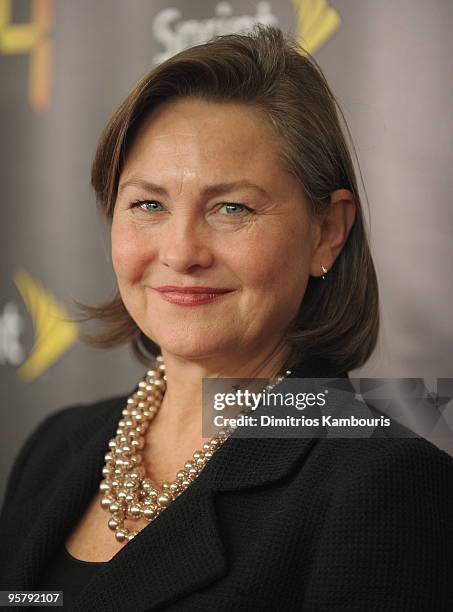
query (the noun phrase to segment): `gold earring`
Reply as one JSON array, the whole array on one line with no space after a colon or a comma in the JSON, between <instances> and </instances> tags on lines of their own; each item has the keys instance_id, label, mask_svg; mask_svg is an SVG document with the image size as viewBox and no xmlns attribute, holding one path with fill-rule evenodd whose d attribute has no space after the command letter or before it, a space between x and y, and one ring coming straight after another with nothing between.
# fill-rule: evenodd
<instances>
[{"instance_id":1,"label":"gold earring","mask_svg":"<svg viewBox=\"0 0 453 612\"><path fill-rule=\"evenodd\" d=\"M324 280L325 280L325 275L328 271L329 270L322 265L324 264L320 264L321 266L321 267L323 274L321 278Z\"/></svg>"}]
</instances>

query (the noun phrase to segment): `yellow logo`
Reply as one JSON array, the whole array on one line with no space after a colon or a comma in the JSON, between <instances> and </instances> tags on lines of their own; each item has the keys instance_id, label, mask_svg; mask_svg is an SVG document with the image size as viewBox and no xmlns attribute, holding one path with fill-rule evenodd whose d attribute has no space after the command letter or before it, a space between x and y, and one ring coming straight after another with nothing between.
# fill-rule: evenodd
<instances>
[{"instance_id":1,"label":"yellow logo","mask_svg":"<svg viewBox=\"0 0 453 612\"><path fill-rule=\"evenodd\" d=\"M328 5L327 0L292 0L297 14L297 20L298 24L297 31L298 40L305 50L312 54L320 48L334 33L339 28L341 23L341 19L337 11Z\"/></svg>"},{"instance_id":2,"label":"yellow logo","mask_svg":"<svg viewBox=\"0 0 453 612\"><path fill-rule=\"evenodd\" d=\"M53 0L31 0L31 14L32 18L29 23L11 23L12 0L0 0L0 54L17 54L30 53L30 61L28 91L28 99L33 108L39 111L46 109L50 101L50 83L52 46L47 34L51 25Z\"/></svg>"},{"instance_id":3,"label":"yellow logo","mask_svg":"<svg viewBox=\"0 0 453 612\"><path fill-rule=\"evenodd\" d=\"M71 321L67 312L43 287L40 283L36 281L23 270L19 268L14 275L15 283L31 316L35 334L35 342L31 353L28 358L18 371L20 377L28 382L36 378L74 344L77 338L77 325Z\"/></svg>"}]
</instances>

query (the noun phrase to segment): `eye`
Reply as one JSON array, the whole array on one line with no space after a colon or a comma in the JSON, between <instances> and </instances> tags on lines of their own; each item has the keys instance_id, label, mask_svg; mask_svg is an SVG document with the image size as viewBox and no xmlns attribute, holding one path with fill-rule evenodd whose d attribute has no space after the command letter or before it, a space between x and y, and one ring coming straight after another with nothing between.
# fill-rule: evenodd
<instances>
[{"instance_id":1,"label":"eye","mask_svg":"<svg viewBox=\"0 0 453 612\"><path fill-rule=\"evenodd\" d=\"M160 202L153 200L138 200L132 203L131 208L138 208L146 212L159 212L163 210L162 205Z\"/></svg>"},{"instance_id":2,"label":"eye","mask_svg":"<svg viewBox=\"0 0 453 612\"><path fill-rule=\"evenodd\" d=\"M245 213L252 212L252 209L251 209L245 205L238 203L223 203L220 207L220 209L224 209L226 211L225 216L244 216L240 213Z\"/></svg>"}]
</instances>

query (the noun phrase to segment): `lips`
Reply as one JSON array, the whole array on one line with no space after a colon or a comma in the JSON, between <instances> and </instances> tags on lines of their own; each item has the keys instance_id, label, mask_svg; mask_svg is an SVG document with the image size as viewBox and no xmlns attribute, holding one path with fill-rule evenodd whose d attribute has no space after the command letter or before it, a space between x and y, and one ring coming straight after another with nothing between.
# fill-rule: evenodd
<instances>
[{"instance_id":1,"label":"lips","mask_svg":"<svg viewBox=\"0 0 453 612\"><path fill-rule=\"evenodd\" d=\"M214 294L231 292L233 290L228 288L224 288L201 286L189 286L181 287L175 286L168 285L164 286L160 286L155 289L160 292L170 293L193 294Z\"/></svg>"},{"instance_id":2,"label":"lips","mask_svg":"<svg viewBox=\"0 0 453 612\"><path fill-rule=\"evenodd\" d=\"M193 306L205 304L221 299L225 295L230 293L235 290L229 288L225 288L201 286L184 286L186 287L170 286L168 285L155 288L155 289L165 301L182 306Z\"/></svg>"}]
</instances>

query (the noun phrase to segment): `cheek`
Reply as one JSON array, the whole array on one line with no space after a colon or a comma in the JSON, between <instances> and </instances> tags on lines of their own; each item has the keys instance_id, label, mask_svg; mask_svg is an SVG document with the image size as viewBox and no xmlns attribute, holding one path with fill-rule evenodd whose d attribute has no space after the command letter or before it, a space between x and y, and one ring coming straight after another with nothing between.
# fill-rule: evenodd
<instances>
[{"instance_id":1,"label":"cheek","mask_svg":"<svg viewBox=\"0 0 453 612\"><path fill-rule=\"evenodd\" d=\"M140 276L141 271L145 264L144 251L141 244L140 239L134 227L128 224L114 218L111 232L112 254L112 262L117 278L132 281Z\"/></svg>"},{"instance_id":2,"label":"cheek","mask_svg":"<svg viewBox=\"0 0 453 612\"><path fill-rule=\"evenodd\" d=\"M250 240L244 240L230 256L235 261L235 268L244 285L259 292L266 290L271 292L264 297L280 295L288 296L295 292L299 293L309 272L310 260L310 253L307 232L288 228L278 228L278 230L265 235L255 236ZM278 294L274 293L277 287L279 289Z\"/></svg>"}]
</instances>

